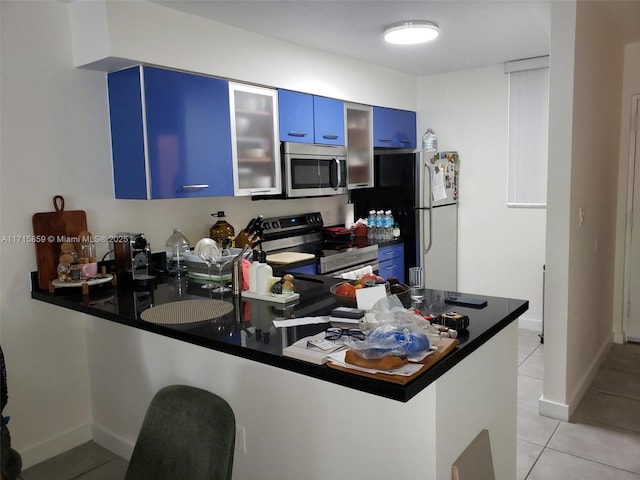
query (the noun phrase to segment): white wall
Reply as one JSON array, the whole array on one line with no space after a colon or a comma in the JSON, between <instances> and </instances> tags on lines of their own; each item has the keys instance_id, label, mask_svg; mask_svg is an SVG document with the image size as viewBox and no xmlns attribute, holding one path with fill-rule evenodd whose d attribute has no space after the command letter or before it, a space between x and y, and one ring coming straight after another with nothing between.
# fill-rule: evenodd
<instances>
[{"instance_id":1,"label":"white wall","mask_svg":"<svg viewBox=\"0 0 640 480\"><path fill-rule=\"evenodd\" d=\"M245 198L224 198L141 201L114 200L113 195L105 73L73 67L69 3L38 1L1 1L0 6L1 31L1 162L0 195L2 235L31 235L33 213L52 210L52 197L57 194L65 196L67 209L85 209L89 228L94 235L106 235L122 231L144 231L154 251L161 250L173 227L182 227L192 243L205 235L213 220L209 214L223 209L236 229L244 225L252 216L321 211L327 223L340 222L339 206L345 198L312 200L252 202ZM6 414L12 415L11 430L14 447L21 452L26 467L89 439L92 418L89 376L98 379L107 374L100 365L87 366L86 316L29 299L29 272L36 270L34 245L25 243L14 244L0 243L0 334L7 363L10 399ZM203 70L269 85L286 80L288 89L314 84L318 90L345 98L403 108L415 109L415 79L391 71L296 47L253 36L236 29L224 29L220 25L143 2L109 2L114 12L109 24L119 32L118 54L125 55L125 47L153 63L179 66L187 70ZM285 47L289 66L302 63L305 69L283 70L279 52ZM313 67L316 58L320 66L342 73L321 78ZM105 48L104 30L98 21L90 31L96 32L96 41ZM246 37L260 62L248 64ZM215 49L216 56L202 57L208 49ZM107 245L98 245L98 255L106 253Z\"/></svg>"},{"instance_id":2,"label":"white wall","mask_svg":"<svg viewBox=\"0 0 640 480\"><path fill-rule=\"evenodd\" d=\"M569 224L571 168L571 137L573 125L573 100L575 33L575 2L557 2L552 5L552 17L550 51L549 165L554 167L549 169L547 185L546 269L545 296L545 342L543 395L540 406L540 412L550 416L568 419L568 408L565 401L567 352L567 331L569 256Z\"/></svg>"},{"instance_id":3,"label":"white wall","mask_svg":"<svg viewBox=\"0 0 640 480\"><path fill-rule=\"evenodd\" d=\"M117 65L136 63L154 64L266 85L302 91L362 103L412 110L416 108L415 77L373 65L261 36L245 30L162 7L154 3L133 1L118 2L98 0L72 3L72 36L76 65L107 71ZM91 23L91 29L84 27Z\"/></svg>"},{"instance_id":4,"label":"white wall","mask_svg":"<svg viewBox=\"0 0 640 480\"><path fill-rule=\"evenodd\" d=\"M617 194L624 47L624 43L612 24L602 25L606 7L588 2L577 2L575 78L581 80L574 86L574 106L573 139L571 163L571 197L569 305L568 329L567 400L571 403L586 389L598 354L610 346L612 338L613 288L614 277ZM578 208L584 208L585 223L580 227L576 216Z\"/></svg>"},{"instance_id":5,"label":"white wall","mask_svg":"<svg viewBox=\"0 0 640 480\"><path fill-rule=\"evenodd\" d=\"M550 119L550 175L548 185L549 197L548 244L547 264L550 268L547 289L550 334L545 346L545 366L544 393L540 406L542 412L561 418L568 419L592 380L612 341L612 328L618 172L624 45L613 23L609 23L607 12L611 2L579 2L554 6L567 27L562 35L569 38L552 39L551 57L552 91ZM584 224L579 223L579 209L584 211ZM571 49L572 37L575 31L575 49Z\"/></svg>"},{"instance_id":6,"label":"white wall","mask_svg":"<svg viewBox=\"0 0 640 480\"><path fill-rule=\"evenodd\" d=\"M418 82L418 123L420 133L430 127L438 134L439 150L457 150L460 154L460 177L458 265L458 287L460 291L481 294L530 300L530 309L521 319L521 326L540 331L542 324L542 291L545 248L546 209L507 208L508 114L508 78L502 65L487 67L420 78Z\"/></svg>"},{"instance_id":7,"label":"white wall","mask_svg":"<svg viewBox=\"0 0 640 480\"><path fill-rule=\"evenodd\" d=\"M633 160L630 156L632 101L634 95L640 95L640 42L626 45L625 50L621 109L620 148L618 178L617 223L616 236L616 252L615 275L613 329L617 342L623 342L626 331L623 316L625 258L624 253L627 234L627 213L631 206L631 202L627 203L630 190L628 181L633 179ZM640 322L640 319L625 319L631 322Z\"/></svg>"}]
</instances>

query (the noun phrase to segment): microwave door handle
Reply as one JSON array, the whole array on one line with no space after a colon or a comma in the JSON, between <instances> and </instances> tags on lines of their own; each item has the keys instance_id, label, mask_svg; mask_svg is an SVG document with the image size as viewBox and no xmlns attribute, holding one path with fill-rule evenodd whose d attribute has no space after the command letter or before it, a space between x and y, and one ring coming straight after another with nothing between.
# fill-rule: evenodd
<instances>
[{"instance_id":1,"label":"microwave door handle","mask_svg":"<svg viewBox=\"0 0 640 480\"><path fill-rule=\"evenodd\" d=\"M340 175L339 160L335 157L332 158L333 161L333 165L331 170L330 181L331 181L335 178L337 178L337 182L335 185L331 184L330 186L335 190L337 190L340 184ZM334 178L333 172L333 166L335 166L336 170L336 172L335 177Z\"/></svg>"},{"instance_id":2,"label":"microwave door handle","mask_svg":"<svg viewBox=\"0 0 640 480\"><path fill-rule=\"evenodd\" d=\"M340 164L340 160L334 157L336 166L337 174L337 184L335 188L335 190L339 190L338 189L342 183L341 172Z\"/></svg>"}]
</instances>

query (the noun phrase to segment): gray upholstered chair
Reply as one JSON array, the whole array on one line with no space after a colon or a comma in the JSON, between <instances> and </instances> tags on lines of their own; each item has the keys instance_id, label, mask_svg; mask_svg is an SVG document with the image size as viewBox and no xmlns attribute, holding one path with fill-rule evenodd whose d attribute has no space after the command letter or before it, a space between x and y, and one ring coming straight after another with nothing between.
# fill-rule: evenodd
<instances>
[{"instance_id":1,"label":"gray upholstered chair","mask_svg":"<svg viewBox=\"0 0 640 480\"><path fill-rule=\"evenodd\" d=\"M166 387L157 392L149 406L126 473L125 480L231 480L235 441L235 419L233 411L226 401L213 393L190 386L175 385Z\"/></svg>"}]
</instances>

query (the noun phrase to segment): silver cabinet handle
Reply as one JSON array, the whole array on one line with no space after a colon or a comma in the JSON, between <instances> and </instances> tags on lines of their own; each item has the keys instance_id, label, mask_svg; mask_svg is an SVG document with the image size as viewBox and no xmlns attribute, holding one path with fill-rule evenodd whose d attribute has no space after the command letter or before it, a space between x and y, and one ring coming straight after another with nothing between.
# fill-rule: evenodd
<instances>
[{"instance_id":1,"label":"silver cabinet handle","mask_svg":"<svg viewBox=\"0 0 640 480\"><path fill-rule=\"evenodd\" d=\"M180 187L184 190L188 190L203 189L209 188L210 185L206 184L193 184L191 185L183 185Z\"/></svg>"},{"instance_id":2,"label":"silver cabinet handle","mask_svg":"<svg viewBox=\"0 0 640 480\"><path fill-rule=\"evenodd\" d=\"M338 135L334 135L326 134L328 135L323 135L323 138L326 139L331 140L335 140L339 138L339 136Z\"/></svg>"},{"instance_id":3,"label":"silver cabinet handle","mask_svg":"<svg viewBox=\"0 0 640 480\"><path fill-rule=\"evenodd\" d=\"M301 132L292 131L288 132L289 137L290 136L297 137L304 137L308 135L308 133L306 132Z\"/></svg>"},{"instance_id":4,"label":"silver cabinet handle","mask_svg":"<svg viewBox=\"0 0 640 480\"><path fill-rule=\"evenodd\" d=\"M382 138L377 140L380 142L391 142L392 140L393 139L386 138Z\"/></svg>"},{"instance_id":5,"label":"silver cabinet handle","mask_svg":"<svg viewBox=\"0 0 640 480\"><path fill-rule=\"evenodd\" d=\"M401 143L408 144L412 143L412 141L407 139L403 139L402 141L401 139Z\"/></svg>"}]
</instances>

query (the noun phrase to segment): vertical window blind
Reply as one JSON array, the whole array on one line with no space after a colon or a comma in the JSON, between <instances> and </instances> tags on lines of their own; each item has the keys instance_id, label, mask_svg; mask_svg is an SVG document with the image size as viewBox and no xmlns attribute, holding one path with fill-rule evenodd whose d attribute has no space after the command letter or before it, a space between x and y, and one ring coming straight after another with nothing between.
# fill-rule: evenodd
<instances>
[{"instance_id":1,"label":"vertical window blind","mask_svg":"<svg viewBox=\"0 0 640 480\"><path fill-rule=\"evenodd\" d=\"M509 131L508 172L508 205L519 207L545 207L547 190L548 125L549 107L549 76L548 57L539 57L530 59L507 62L504 68L509 77L508 127Z\"/></svg>"}]
</instances>

